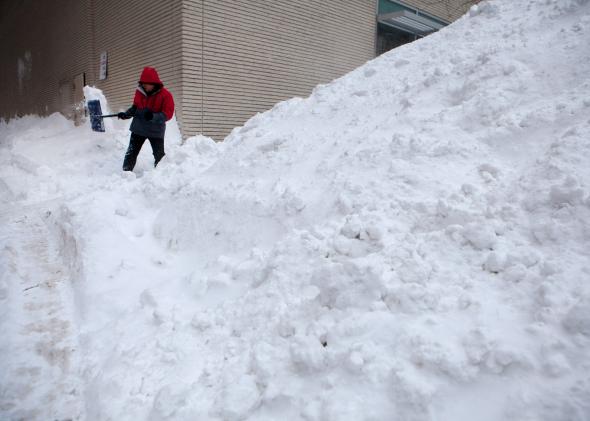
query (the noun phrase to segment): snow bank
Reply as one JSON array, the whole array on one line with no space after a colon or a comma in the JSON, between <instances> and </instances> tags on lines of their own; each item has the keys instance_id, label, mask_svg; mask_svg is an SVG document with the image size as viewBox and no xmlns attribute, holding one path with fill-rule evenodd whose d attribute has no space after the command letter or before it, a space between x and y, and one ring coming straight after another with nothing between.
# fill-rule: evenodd
<instances>
[{"instance_id":1,"label":"snow bank","mask_svg":"<svg viewBox=\"0 0 590 421\"><path fill-rule=\"evenodd\" d=\"M199 136L183 141L171 130L166 159L153 171L149 152L143 151L135 175L118 173L128 134L128 123L116 122L105 135L93 134L83 127L48 128L67 123L39 119L28 125L16 121L0 126L2 174L11 204L56 199L71 233L75 235L82 276L75 299L80 361L73 371L83 388L87 419L426 420L589 419L589 375L590 225L590 170L586 161L590 151L589 2L576 0L497 1L481 3L456 23L431 36L381 56L336 81L316 88L310 97L287 100L235 129L221 145ZM39 139L44 124L50 132L51 147Z\"/></svg>"}]
</instances>

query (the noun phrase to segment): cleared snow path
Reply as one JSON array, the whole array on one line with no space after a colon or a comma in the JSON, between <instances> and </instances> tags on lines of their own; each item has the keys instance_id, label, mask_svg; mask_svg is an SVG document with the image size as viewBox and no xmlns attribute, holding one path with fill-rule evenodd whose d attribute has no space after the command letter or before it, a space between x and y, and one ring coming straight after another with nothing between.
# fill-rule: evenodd
<instances>
[{"instance_id":1,"label":"cleared snow path","mask_svg":"<svg viewBox=\"0 0 590 421\"><path fill-rule=\"evenodd\" d=\"M45 419L58 420L81 419L83 412L79 372L79 353L76 320L73 307L72 276L61 254L62 245L56 235L53 216L56 201L32 205L10 205L0 207L0 219L2 223L0 234L0 284L1 328L4 338L0 343L0 377L2 381L0 392L0 412L5 419Z\"/></svg>"}]
</instances>

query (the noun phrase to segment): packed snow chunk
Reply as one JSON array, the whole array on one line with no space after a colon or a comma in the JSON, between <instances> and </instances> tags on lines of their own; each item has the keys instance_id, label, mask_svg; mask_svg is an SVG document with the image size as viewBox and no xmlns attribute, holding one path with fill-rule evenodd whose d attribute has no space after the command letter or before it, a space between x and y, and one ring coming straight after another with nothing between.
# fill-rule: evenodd
<instances>
[{"instance_id":1,"label":"packed snow chunk","mask_svg":"<svg viewBox=\"0 0 590 421\"><path fill-rule=\"evenodd\" d=\"M150 420L161 420L184 419L190 419L181 416L186 405L191 390L186 385L176 384L172 384L161 388L155 397L152 410L150 414Z\"/></svg>"},{"instance_id":2,"label":"packed snow chunk","mask_svg":"<svg viewBox=\"0 0 590 421\"><path fill-rule=\"evenodd\" d=\"M578 303L571 308L563 320L563 325L567 331L573 334L577 334L578 333L590 337L590 296L585 296Z\"/></svg>"},{"instance_id":3,"label":"packed snow chunk","mask_svg":"<svg viewBox=\"0 0 590 421\"><path fill-rule=\"evenodd\" d=\"M255 376L248 374L243 374L235 378L226 378L225 386L216 404L219 409L220 414L224 420L233 421L237 421L247 419L250 414L257 408L261 400L261 395L257 385Z\"/></svg>"},{"instance_id":4,"label":"packed snow chunk","mask_svg":"<svg viewBox=\"0 0 590 421\"><path fill-rule=\"evenodd\" d=\"M492 165L488 164L483 164L479 166L478 170L480 175L486 182L490 182L494 181L498 179L500 175L500 170L496 167Z\"/></svg>"},{"instance_id":5,"label":"packed snow chunk","mask_svg":"<svg viewBox=\"0 0 590 421\"><path fill-rule=\"evenodd\" d=\"M291 360L296 370L305 373L317 373L323 371L326 367L326 352L319 338L297 334L291 342L290 349Z\"/></svg>"},{"instance_id":6,"label":"packed snow chunk","mask_svg":"<svg viewBox=\"0 0 590 421\"><path fill-rule=\"evenodd\" d=\"M369 308L374 301L379 300L384 291L383 284L382 268L378 265L374 266L370 260L365 261L340 263L331 263L327 262L318 267L312 272L311 281L320 291L317 301L322 305L329 307L334 307L343 310L352 307Z\"/></svg>"},{"instance_id":7,"label":"packed snow chunk","mask_svg":"<svg viewBox=\"0 0 590 421\"><path fill-rule=\"evenodd\" d=\"M485 223L470 223L465 226L461 232L463 237L477 250L493 250L497 242L497 235L494 228Z\"/></svg>"},{"instance_id":8,"label":"packed snow chunk","mask_svg":"<svg viewBox=\"0 0 590 421\"><path fill-rule=\"evenodd\" d=\"M504 270L506 263L506 256L499 252L493 251L488 256L484 265L484 268L488 271L492 273L498 273Z\"/></svg>"},{"instance_id":9,"label":"packed snow chunk","mask_svg":"<svg viewBox=\"0 0 590 421\"><path fill-rule=\"evenodd\" d=\"M568 176L561 185L555 185L551 187L550 194L550 200L553 205L559 207L567 205L575 205L581 203L585 194L584 190L580 188L577 179L571 176Z\"/></svg>"},{"instance_id":10,"label":"packed snow chunk","mask_svg":"<svg viewBox=\"0 0 590 421\"><path fill-rule=\"evenodd\" d=\"M362 224L360 219L358 215L354 215L353 217L347 218L346 222L340 231L342 235L349 239L361 239Z\"/></svg>"},{"instance_id":11,"label":"packed snow chunk","mask_svg":"<svg viewBox=\"0 0 590 421\"><path fill-rule=\"evenodd\" d=\"M83 89L86 102L93 100L99 100L100 104L103 114L108 114L110 113L107 100L103 93L100 89L86 85Z\"/></svg>"},{"instance_id":12,"label":"packed snow chunk","mask_svg":"<svg viewBox=\"0 0 590 421\"><path fill-rule=\"evenodd\" d=\"M541 220L534 223L532 227L532 234L536 241L540 244L546 244L556 242L563 236L560 230L556 223L551 220Z\"/></svg>"},{"instance_id":13,"label":"packed snow chunk","mask_svg":"<svg viewBox=\"0 0 590 421\"><path fill-rule=\"evenodd\" d=\"M527 277L528 271L525 265L521 264L522 263L517 263L517 264L510 266L505 270L503 275L504 279L510 282L519 282L523 280Z\"/></svg>"},{"instance_id":14,"label":"packed snow chunk","mask_svg":"<svg viewBox=\"0 0 590 421\"><path fill-rule=\"evenodd\" d=\"M215 142L212 138L201 135L191 137L187 138L184 142L185 145L191 146L193 150L197 152L198 155L206 157L218 155L224 148L224 144Z\"/></svg>"},{"instance_id":15,"label":"packed snow chunk","mask_svg":"<svg viewBox=\"0 0 590 421\"><path fill-rule=\"evenodd\" d=\"M547 374L552 377L560 377L567 374L571 371L571 366L567 358L561 353L556 352L546 357L544 364L544 369Z\"/></svg>"}]
</instances>

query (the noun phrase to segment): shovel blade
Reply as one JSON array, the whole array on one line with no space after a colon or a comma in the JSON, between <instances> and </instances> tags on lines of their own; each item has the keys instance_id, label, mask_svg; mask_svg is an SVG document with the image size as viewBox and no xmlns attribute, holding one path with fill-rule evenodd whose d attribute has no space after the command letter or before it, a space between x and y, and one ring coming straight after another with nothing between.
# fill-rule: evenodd
<instances>
[{"instance_id":1,"label":"shovel blade","mask_svg":"<svg viewBox=\"0 0 590 421\"><path fill-rule=\"evenodd\" d=\"M91 127L93 131L98 132L105 132L104 122L102 116L102 112L99 100L88 100L88 108L90 119Z\"/></svg>"}]
</instances>

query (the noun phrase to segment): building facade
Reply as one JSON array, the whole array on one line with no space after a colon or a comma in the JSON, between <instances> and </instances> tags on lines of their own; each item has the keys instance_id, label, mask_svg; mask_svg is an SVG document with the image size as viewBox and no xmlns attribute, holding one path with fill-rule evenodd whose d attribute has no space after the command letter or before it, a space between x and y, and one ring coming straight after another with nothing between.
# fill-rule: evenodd
<instances>
[{"instance_id":1,"label":"building facade","mask_svg":"<svg viewBox=\"0 0 590 421\"><path fill-rule=\"evenodd\" d=\"M83 112L83 86L90 85L103 90L113 112L129 107L143 66L155 66L166 86L173 94L177 105L176 116L184 137L202 133L220 141L235 127L241 125L250 117L273 106L277 102L295 96L307 96L318 83L325 83L344 74L400 42L400 38L407 41L426 34L406 25L416 14L423 22L434 22L441 27L460 16L467 8L464 0L290 0L168 0L119 1L109 0L60 0L53 2L38 0L0 1L0 42L3 47L0 69L0 117L9 118L26 114L44 115L58 111L73 118Z\"/></svg>"}]
</instances>

